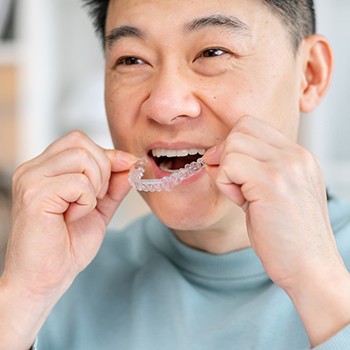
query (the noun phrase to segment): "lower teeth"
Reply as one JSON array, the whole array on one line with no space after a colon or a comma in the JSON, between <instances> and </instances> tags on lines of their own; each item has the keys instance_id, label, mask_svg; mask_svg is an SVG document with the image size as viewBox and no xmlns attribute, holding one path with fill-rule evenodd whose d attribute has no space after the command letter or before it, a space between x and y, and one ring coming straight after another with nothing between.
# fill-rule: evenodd
<instances>
[{"instance_id":1,"label":"lower teeth","mask_svg":"<svg viewBox=\"0 0 350 350\"><path fill-rule=\"evenodd\" d=\"M176 169L172 169L173 165L173 163L170 159L169 161L163 162L159 164L159 168L164 171L171 173L176 171Z\"/></svg>"},{"instance_id":2,"label":"lower teeth","mask_svg":"<svg viewBox=\"0 0 350 350\"><path fill-rule=\"evenodd\" d=\"M165 160L161 162L158 166L160 169L166 172L173 173L186 166L186 164L179 168L174 168L175 164L175 159L170 159L172 158ZM190 160L188 164L193 163Z\"/></svg>"}]
</instances>

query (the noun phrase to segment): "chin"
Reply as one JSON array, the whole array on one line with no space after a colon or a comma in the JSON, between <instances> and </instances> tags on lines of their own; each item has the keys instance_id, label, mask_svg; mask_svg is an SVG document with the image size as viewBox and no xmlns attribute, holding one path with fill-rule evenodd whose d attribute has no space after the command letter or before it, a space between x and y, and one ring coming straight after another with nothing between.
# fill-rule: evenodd
<instances>
[{"instance_id":1,"label":"chin","mask_svg":"<svg viewBox=\"0 0 350 350\"><path fill-rule=\"evenodd\" d=\"M224 196L215 189L207 187L207 190L201 186L197 190L194 188L177 188L171 192L163 192L143 193L142 195L154 214L168 227L174 230L185 231L192 231L209 230L221 226L223 221L227 223L227 219L231 216L235 216L235 208L241 210Z\"/></svg>"}]
</instances>

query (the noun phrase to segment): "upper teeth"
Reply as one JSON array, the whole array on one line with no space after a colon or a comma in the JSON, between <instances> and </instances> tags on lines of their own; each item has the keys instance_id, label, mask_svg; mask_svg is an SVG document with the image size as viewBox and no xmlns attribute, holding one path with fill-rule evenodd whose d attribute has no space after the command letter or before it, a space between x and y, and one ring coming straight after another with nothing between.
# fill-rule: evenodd
<instances>
[{"instance_id":1,"label":"upper teeth","mask_svg":"<svg viewBox=\"0 0 350 350\"><path fill-rule=\"evenodd\" d=\"M161 149L153 149L152 152L152 156L155 157L185 157L189 155L195 155L197 154L204 155L205 151L205 149L197 149L193 148L189 149L175 150L163 149L159 148Z\"/></svg>"}]
</instances>

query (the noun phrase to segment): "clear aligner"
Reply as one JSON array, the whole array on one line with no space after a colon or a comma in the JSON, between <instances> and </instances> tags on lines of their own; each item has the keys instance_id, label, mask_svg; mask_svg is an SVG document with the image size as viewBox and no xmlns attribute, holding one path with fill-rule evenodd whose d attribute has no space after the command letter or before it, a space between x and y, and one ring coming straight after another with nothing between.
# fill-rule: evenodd
<instances>
[{"instance_id":1,"label":"clear aligner","mask_svg":"<svg viewBox=\"0 0 350 350\"><path fill-rule=\"evenodd\" d=\"M204 166L203 158L200 158L196 161L185 165L185 167L175 171L170 175L164 177L160 179L142 179L144 173L147 160L144 158L140 158L134 166L129 173L129 181L132 187L138 191L151 192L159 192L163 190L167 191L171 191L174 187L178 185L187 179L198 173Z\"/></svg>"}]
</instances>

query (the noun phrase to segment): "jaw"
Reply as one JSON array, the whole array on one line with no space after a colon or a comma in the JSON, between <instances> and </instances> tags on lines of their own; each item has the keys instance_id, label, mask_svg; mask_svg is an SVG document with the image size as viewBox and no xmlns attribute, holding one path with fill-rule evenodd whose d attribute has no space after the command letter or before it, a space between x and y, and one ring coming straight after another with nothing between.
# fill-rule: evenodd
<instances>
[{"instance_id":1,"label":"jaw","mask_svg":"<svg viewBox=\"0 0 350 350\"><path fill-rule=\"evenodd\" d=\"M205 230L215 226L219 228L222 221L227 221L226 217L236 216L236 212L241 211L236 205L220 192L212 180L204 170L202 175L190 183L184 183L177 186L170 192L163 191L161 192L139 192L154 213L165 225L175 230Z\"/></svg>"},{"instance_id":2,"label":"jaw","mask_svg":"<svg viewBox=\"0 0 350 350\"><path fill-rule=\"evenodd\" d=\"M198 183L199 190L194 188L190 191L179 188L171 192L147 193L142 193L142 195L156 216L167 226L172 229L176 237L188 246L215 254L220 254L239 249L248 247L250 244L246 229L245 216L243 211L225 196L212 189L205 191L205 185ZM202 190L202 194L198 193Z\"/></svg>"}]
</instances>

